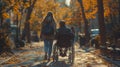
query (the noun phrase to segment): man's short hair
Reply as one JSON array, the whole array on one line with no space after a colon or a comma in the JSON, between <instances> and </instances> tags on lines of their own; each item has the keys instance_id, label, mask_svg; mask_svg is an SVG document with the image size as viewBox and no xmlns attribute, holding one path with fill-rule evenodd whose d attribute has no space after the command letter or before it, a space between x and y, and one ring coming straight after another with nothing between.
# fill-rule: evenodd
<instances>
[{"instance_id":1,"label":"man's short hair","mask_svg":"<svg viewBox=\"0 0 120 67\"><path fill-rule=\"evenodd\" d=\"M61 25L59 26L65 26L65 21L63 20L61 20L59 24Z\"/></svg>"}]
</instances>

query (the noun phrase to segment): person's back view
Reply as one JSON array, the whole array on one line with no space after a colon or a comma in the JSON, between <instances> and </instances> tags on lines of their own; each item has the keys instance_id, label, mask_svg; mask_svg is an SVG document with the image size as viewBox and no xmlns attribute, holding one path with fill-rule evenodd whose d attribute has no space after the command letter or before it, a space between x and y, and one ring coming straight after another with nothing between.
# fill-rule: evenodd
<instances>
[{"instance_id":1,"label":"person's back view","mask_svg":"<svg viewBox=\"0 0 120 67\"><path fill-rule=\"evenodd\" d=\"M44 39L50 39L54 37L56 28L56 24L54 18L53 19L53 14L50 12L48 12L47 16L45 18L42 23L41 34L41 38Z\"/></svg>"},{"instance_id":2,"label":"person's back view","mask_svg":"<svg viewBox=\"0 0 120 67\"><path fill-rule=\"evenodd\" d=\"M70 40L73 40L74 36L74 35L70 29L65 26L65 22L64 21L60 21L60 28L57 30L56 37L58 44L61 44L58 46L63 47L69 47L70 46L72 41ZM69 43L70 43L70 44L69 45Z\"/></svg>"},{"instance_id":3,"label":"person's back view","mask_svg":"<svg viewBox=\"0 0 120 67\"><path fill-rule=\"evenodd\" d=\"M54 38L56 28L56 24L54 18L53 19L53 14L50 12L49 11L47 15L42 23L41 34L41 38L44 42L44 46L45 56L44 55L45 59L44 57L45 61L46 59L50 60L50 58L52 50L52 46Z\"/></svg>"},{"instance_id":4,"label":"person's back view","mask_svg":"<svg viewBox=\"0 0 120 67\"><path fill-rule=\"evenodd\" d=\"M62 56L66 56L66 54L68 47L70 47L72 45L72 41L74 37L74 35L71 30L72 29L70 29L65 26L65 22L64 21L60 21L60 28L57 30L56 34L56 38L57 42L56 45L61 48L59 48L60 52L61 57ZM65 48L64 53L63 55L62 51L62 48Z\"/></svg>"}]
</instances>

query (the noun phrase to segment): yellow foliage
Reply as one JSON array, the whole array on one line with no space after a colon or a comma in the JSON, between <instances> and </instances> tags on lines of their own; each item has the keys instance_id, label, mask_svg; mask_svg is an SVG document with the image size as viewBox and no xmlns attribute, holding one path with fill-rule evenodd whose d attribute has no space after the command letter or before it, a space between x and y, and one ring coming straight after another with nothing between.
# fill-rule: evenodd
<instances>
[{"instance_id":1,"label":"yellow foliage","mask_svg":"<svg viewBox=\"0 0 120 67\"><path fill-rule=\"evenodd\" d=\"M2 15L4 19L9 18L9 14L5 13L2 14Z\"/></svg>"},{"instance_id":2,"label":"yellow foliage","mask_svg":"<svg viewBox=\"0 0 120 67\"><path fill-rule=\"evenodd\" d=\"M106 17L110 16L110 14L114 15L118 15L118 4L117 0L103 0L104 6L104 16Z\"/></svg>"},{"instance_id":3,"label":"yellow foliage","mask_svg":"<svg viewBox=\"0 0 120 67\"><path fill-rule=\"evenodd\" d=\"M10 0L11 4L15 3L14 2L14 0Z\"/></svg>"},{"instance_id":4,"label":"yellow foliage","mask_svg":"<svg viewBox=\"0 0 120 67\"><path fill-rule=\"evenodd\" d=\"M29 2L28 2L24 4L24 8L28 8L30 6Z\"/></svg>"},{"instance_id":5,"label":"yellow foliage","mask_svg":"<svg viewBox=\"0 0 120 67\"><path fill-rule=\"evenodd\" d=\"M110 15L110 10L107 6L105 9L104 16L107 17Z\"/></svg>"},{"instance_id":6,"label":"yellow foliage","mask_svg":"<svg viewBox=\"0 0 120 67\"><path fill-rule=\"evenodd\" d=\"M35 4L35 12L39 13L38 12L41 12L41 15L42 17L46 16L46 15L48 11L52 11L54 15L54 16L57 20L62 20L63 18L67 14L68 16L71 16L72 15L72 12L71 11L70 8L64 7L64 8L60 7L60 4L57 2L55 3L54 0L51 1L45 1L45 0L38 0L37 3ZM35 17L36 17L36 16ZM36 18L37 19L37 18ZM43 18L42 18L43 19ZM35 19L34 20L35 20Z\"/></svg>"},{"instance_id":7,"label":"yellow foliage","mask_svg":"<svg viewBox=\"0 0 120 67\"><path fill-rule=\"evenodd\" d=\"M68 25L72 23L71 20L71 18L66 18L63 20L66 20L66 24Z\"/></svg>"},{"instance_id":8,"label":"yellow foliage","mask_svg":"<svg viewBox=\"0 0 120 67\"><path fill-rule=\"evenodd\" d=\"M85 12L86 17L87 19L91 19L92 17L92 19L96 18L95 14L97 13L97 6L96 8L97 4L97 0L83 0L83 4Z\"/></svg>"},{"instance_id":9,"label":"yellow foliage","mask_svg":"<svg viewBox=\"0 0 120 67\"><path fill-rule=\"evenodd\" d=\"M21 20L21 13L20 12L16 14L18 14L18 20Z\"/></svg>"},{"instance_id":10,"label":"yellow foliage","mask_svg":"<svg viewBox=\"0 0 120 67\"><path fill-rule=\"evenodd\" d=\"M28 21L31 25L33 23L31 19Z\"/></svg>"}]
</instances>

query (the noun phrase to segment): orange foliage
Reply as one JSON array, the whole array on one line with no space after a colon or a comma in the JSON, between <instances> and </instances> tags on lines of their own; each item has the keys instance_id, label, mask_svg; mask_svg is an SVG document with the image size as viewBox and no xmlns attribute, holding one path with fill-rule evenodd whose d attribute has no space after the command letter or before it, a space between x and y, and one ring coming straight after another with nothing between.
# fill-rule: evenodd
<instances>
[{"instance_id":1,"label":"orange foliage","mask_svg":"<svg viewBox=\"0 0 120 67\"><path fill-rule=\"evenodd\" d=\"M92 18L93 19L97 17L95 16L97 12L97 6L96 8L97 4L97 0L83 0L83 5L85 10L85 14L87 19L91 19Z\"/></svg>"},{"instance_id":2,"label":"orange foliage","mask_svg":"<svg viewBox=\"0 0 120 67\"><path fill-rule=\"evenodd\" d=\"M92 19L96 18L97 10L98 12L97 4L97 0L83 0L83 5L85 10L85 14L87 19L91 19L92 17ZM117 15L118 13L118 9L117 11L118 5L118 4L117 0L103 0L104 8L104 16L107 17L112 13L113 15ZM80 6L77 2L76 5L76 6ZM111 13L111 11L112 11L112 12Z\"/></svg>"},{"instance_id":3,"label":"orange foliage","mask_svg":"<svg viewBox=\"0 0 120 67\"><path fill-rule=\"evenodd\" d=\"M2 15L4 19L9 18L9 15L7 13L3 13Z\"/></svg>"},{"instance_id":4,"label":"orange foliage","mask_svg":"<svg viewBox=\"0 0 120 67\"><path fill-rule=\"evenodd\" d=\"M34 14L33 15L35 15L36 12L37 16L31 16L39 20L43 19L43 18L47 14L48 11L52 11L53 12L54 16L56 18L57 21L62 20L62 19L68 18L68 17L71 17L72 13L71 9L67 7L60 7L60 3L57 2L54 2L54 0L51 1L45 1L45 0L38 0L35 6L35 13L33 12ZM41 16L41 18L39 17L38 16ZM66 15L67 15L67 16ZM65 17L66 16L66 17Z\"/></svg>"}]
</instances>

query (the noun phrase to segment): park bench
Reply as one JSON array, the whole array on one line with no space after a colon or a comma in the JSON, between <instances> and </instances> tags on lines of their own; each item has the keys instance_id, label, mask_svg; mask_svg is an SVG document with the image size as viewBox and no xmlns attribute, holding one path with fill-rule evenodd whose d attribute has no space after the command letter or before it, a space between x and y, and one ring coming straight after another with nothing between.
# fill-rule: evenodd
<instances>
[{"instance_id":1,"label":"park bench","mask_svg":"<svg viewBox=\"0 0 120 67\"><path fill-rule=\"evenodd\" d=\"M115 67L120 67L120 48L118 46L112 47L114 46L110 46L104 47L106 46L102 46L100 47L102 51L102 54L100 56L112 66Z\"/></svg>"},{"instance_id":2,"label":"park bench","mask_svg":"<svg viewBox=\"0 0 120 67\"><path fill-rule=\"evenodd\" d=\"M105 56L114 60L120 60L120 48L119 47L107 46L108 47L104 46L99 47L101 48L102 52L101 54Z\"/></svg>"}]
</instances>

